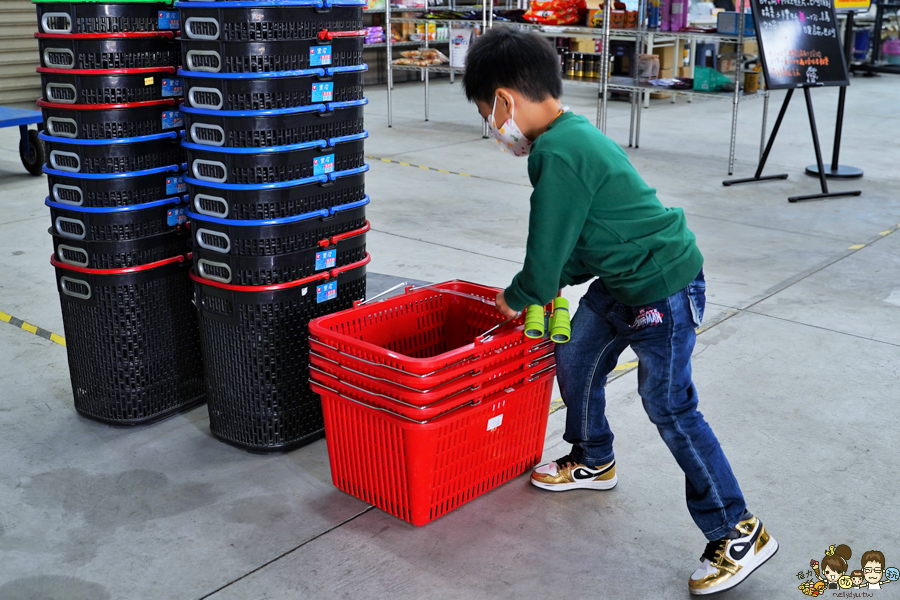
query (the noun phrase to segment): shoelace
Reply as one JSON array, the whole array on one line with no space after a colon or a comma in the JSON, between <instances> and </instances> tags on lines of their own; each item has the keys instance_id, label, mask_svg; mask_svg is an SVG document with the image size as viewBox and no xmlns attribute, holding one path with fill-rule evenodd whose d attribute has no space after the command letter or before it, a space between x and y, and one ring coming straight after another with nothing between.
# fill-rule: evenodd
<instances>
[{"instance_id":1,"label":"shoelace","mask_svg":"<svg viewBox=\"0 0 900 600\"><path fill-rule=\"evenodd\" d=\"M701 557L701 560L708 559L713 564L717 563L718 560L724 551L728 540L726 539L720 539L722 540L709 541Z\"/></svg>"}]
</instances>

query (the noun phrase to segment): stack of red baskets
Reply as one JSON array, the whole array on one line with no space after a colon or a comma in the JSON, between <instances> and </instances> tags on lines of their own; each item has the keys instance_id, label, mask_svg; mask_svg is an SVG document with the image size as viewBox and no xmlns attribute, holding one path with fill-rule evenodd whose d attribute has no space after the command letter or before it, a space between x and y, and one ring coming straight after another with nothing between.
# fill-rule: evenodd
<instances>
[{"instance_id":1,"label":"stack of red baskets","mask_svg":"<svg viewBox=\"0 0 900 600\"><path fill-rule=\"evenodd\" d=\"M46 146L49 195L45 204L50 208L56 275L60 296L75 408L85 416L110 424L131 425L152 422L203 402L204 393L197 320L192 301L184 201L185 186L179 175L184 160L179 141L183 124L176 104L183 87L175 75L181 52L174 38L179 16L167 3L39 2L37 6L43 97L38 103L43 112L44 130L40 137Z\"/></svg>"},{"instance_id":2,"label":"stack of red baskets","mask_svg":"<svg viewBox=\"0 0 900 600\"><path fill-rule=\"evenodd\" d=\"M321 395L333 481L336 487L415 525L423 525L532 467L541 458L555 367L551 341L526 339L522 318L507 323L493 305L498 289L454 281L422 288L407 288L406 293L373 304L357 303L354 308L310 322L311 373L312 389Z\"/></svg>"}]
</instances>

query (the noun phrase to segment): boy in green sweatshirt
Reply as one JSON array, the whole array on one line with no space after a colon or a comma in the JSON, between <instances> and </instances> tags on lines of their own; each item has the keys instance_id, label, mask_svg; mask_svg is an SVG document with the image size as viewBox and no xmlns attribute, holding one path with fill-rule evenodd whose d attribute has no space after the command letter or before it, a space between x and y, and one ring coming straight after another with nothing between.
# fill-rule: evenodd
<instances>
[{"instance_id":1,"label":"boy in green sweatshirt","mask_svg":"<svg viewBox=\"0 0 900 600\"><path fill-rule=\"evenodd\" d=\"M735 477L715 435L698 410L697 391L691 380L691 356L705 306L703 259L681 209L665 208L632 166L623 150L580 116L569 112L559 101L562 89L557 55L543 37L500 26L485 33L469 48L463 81L468 99L474 101L501 149L516 156L528 156L528 174L534 189L530 201L529 229L523 269L496 299L498 309L510 318L530 304L547 305L563 287L594 280L572 320L571 341L556 347L557 376L567 411L564 439L573 445L570 454L534 469L530 482L551 492L578 489L611 490L617 483L611 430L605 415L604 386L621 353L630 345L638 357L638 388L645 410L685 474L688 511L709 542L688 582L691 594L706 595L731 589L775 554L779 545L747 507Z\"/></svg>"}]
</instances>

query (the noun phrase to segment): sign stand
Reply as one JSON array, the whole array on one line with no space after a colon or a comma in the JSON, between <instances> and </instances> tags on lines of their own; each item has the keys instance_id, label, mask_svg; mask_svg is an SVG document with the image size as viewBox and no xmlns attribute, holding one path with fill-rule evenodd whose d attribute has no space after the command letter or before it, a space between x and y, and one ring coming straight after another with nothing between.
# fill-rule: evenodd
<instances>
[{"instance_id":1,"label":"sign stand","mask_svg":"<svg viewBox=\"0 0 900 600\"><path fill-rule=\"evenodd\" d=\"M829 178L846 179L859 178L863 176L863 170L856 167L839 164L839 157L847 86L841 86L839 93L839 99L832 159L831 165L825 168L825 176ZM855 10L851 8L846 12L847 18L845 27L844 44L845 60L849 66L852 59ZM818 176L819 172L819 165L808 165L805 170L807 175ZM869 8L869 0L865 0L862 10L867 12ZM839 4L843 0L837 0Z\"/></svg>"},{"instance_id":2,"label":"sign stand","mask_svg":"<svg viewBox=\"0 0 900 600\"><path fill-rule=\"evenodd\" d=\"M833 197L856 196L862 195L860 190L852 191L829 192L827 184L822 156L809 86L802 86L804 93L816 157L821 188L822 193L788 197L789 202L795 202L809 200L815 200ZM761 158L755 174L753 178L736 179L723 181L724 187L738 184L788 178L788 174L782 174L762 176L762 172L794 92L793 88L788 90L771 135Z\"/></svg>"},{"instance_id":3,"label":"sign stand","mask_svg":"<svg viewBox=\"0 0 900 600\"><path fill-rule=\"evenodd\" d=\"M859 196L862 191L829 192L810 91L812 87L841 86L843 91L849 83L846 59L838 35L837 21L832 3L808 0L755 0L751 4L758 33L758 40L767 89L786 89L787 93L772 132L753 178L723 180L723 185L728 186L746 183L788 178L787 174L762 176L763 170L796 88L803 88L816 158L816 173L820 179L821 193L789 197L790 202L849 196ZM843 95L837 131L839 135L843 114ZM838 143L835 147L834 161L836 165Z\"/></svg>"}]
</instances>

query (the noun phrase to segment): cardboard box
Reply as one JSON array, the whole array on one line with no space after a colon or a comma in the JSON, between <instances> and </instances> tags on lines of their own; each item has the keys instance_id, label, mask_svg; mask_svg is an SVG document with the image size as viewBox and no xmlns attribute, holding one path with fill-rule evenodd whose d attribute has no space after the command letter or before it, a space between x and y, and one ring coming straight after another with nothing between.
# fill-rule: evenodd
<instances>
[{"instance_id":1,"label":"cardboard box","mask_svg":"<svg viewBox=\"0 0 900 600\"><path fill-rule=\"evenodd\" d=\"M571 39L570 47L572 52L589 53L593 53L597 52L597 40L591 38L577 37Z\"/></svg>"},{"instance_id":2,"label":"cardboard box","mask_svg":"<svg viewBox=\"0 0 900 600\"><path fill-rule=\"evenodd\" d=\"M677 70L677 77L690 78L692 77L691 67L679 67Z\"/></svg>"},{"instance_id":3,"label":"cardboard box","mask_svg":"<svg viewBox=\"0 0 900 600\"><path fill-rule=\"evenodd\" d=\"M654 48L654 54L659 55L660 66L660 70L672 68L675 68L679 65L676 65L675 49L674 45L671 46Z\"/></svg>"},{"instance_id":4,"label":"cardboard box","mask_svg":"<svg viewBox=\"0 0 900 600\"><path fill-rule=\"evenodd\" d=\"M738 30L740 13L733 11L722 11L717 14L717 32L723 34L738 35ZM756 35L755 26L752 13L745 13L744 35Z\"/></svg>"}]
</instances>

